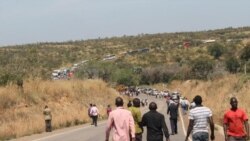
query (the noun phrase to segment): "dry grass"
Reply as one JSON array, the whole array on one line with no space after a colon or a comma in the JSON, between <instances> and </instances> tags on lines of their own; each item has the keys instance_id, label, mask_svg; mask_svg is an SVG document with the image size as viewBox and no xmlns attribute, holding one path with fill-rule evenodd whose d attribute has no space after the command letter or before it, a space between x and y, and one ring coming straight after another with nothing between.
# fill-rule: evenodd
<instances>
[{"instance_id":1,"label":"dry grass","mask_svg":"<svg viewBox=\"0 0 250 141\"><path fill-rule=\"evenodd\" d=\"M101 114L101 118L106 118L106 105L110 104L114 108L114 100L118 93L113 89L108 87L107 84L100 80L90 80L82 81L78 80L62 81L50 81L30 80L25 82L23 90L21 90L14 86L9 86L0 88L0 116L1 114L0 123L0 140L4 140L32 134L39 133L44 131L44 121L42 112L45 105L47 104L51 109L53 118L52 125L54 129L76 125L88 122L90 120L88 116L87 111L90 102L96 104L99 109Z\"/></svg>"},{"instance_id":2,"label":"dry grass","mask_svg":"<svg viewBox=\"0 0 250 141\"><path fill-rule=\"evenodd\" d=\"M195 95L201 95L203 99L203 105L207 106L208 107L212 109L214 119L216 123L221 125L223 117L225 110L229 109L230 107L229 101L230 97L235 96L236 96L239 102L239 107L244 109L247 113L249 116L250 112L248 108L250 105L250 93L249 89L250 83L246 77L241 77L234 75L228 75L221 79L214 80L208 81L201 81L191 80L183 82L176 81L169 85L170 90L180 90L183 95L183 96L187 97L190 102Z\"/></svg>"}]
</instances>

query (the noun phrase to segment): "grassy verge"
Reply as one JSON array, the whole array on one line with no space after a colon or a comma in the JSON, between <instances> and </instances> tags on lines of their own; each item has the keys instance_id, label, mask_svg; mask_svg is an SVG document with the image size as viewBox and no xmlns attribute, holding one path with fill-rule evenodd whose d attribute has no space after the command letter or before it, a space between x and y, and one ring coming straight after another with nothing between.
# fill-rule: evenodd
<instances>
[{"instance_id":1,"label":"grassy verge","mask_svg":"<svg viewBox=\"0 0 250 141\"><path fill-rule=\"evenodd\" d=\"M89 80L83 81L77 80L61 81L51 81L29 80L24 83L23 89L18 88L15 86L10 85L6 87L1 87L0 90L0 140L5 140L19 137L36 133L44 132L44 118L42 112L45 105L48 105L51 109L53 118L52 123L53 129L66 127L85 123L90 120L88 116L87 111L90 102L96 104L100 111L101 118L106 118L106 107L109 103L114 108L114 100L118 93L112 88L108 87L106 83L100 80Z\"/></svg>"},{"instance_id":2,"label":"grassy verge","mask_svg":"<svg viewBox=\"0 0 250 141\"><path fill-rule=\"evenodd\" d=\"M246 111L249 116L250 112L248 107L250 106L250 92L249 90L250 82L245 75L244 77L235 75L228 75L223 78L207 81L203 81L191 80L183 82L177 81L172 82L168 87L172 90L180 90L183 95L188 98L189 101L191 101L193 97L197 95L201 95L203 99L203 105L208 107L212 110L214 119L215 121L218 125L223 125L222 121L225 111L231 107L229 101L232 96L238 97L237 98L239 102L238 108L242 108Z\"/></svg>"}]
</instances>

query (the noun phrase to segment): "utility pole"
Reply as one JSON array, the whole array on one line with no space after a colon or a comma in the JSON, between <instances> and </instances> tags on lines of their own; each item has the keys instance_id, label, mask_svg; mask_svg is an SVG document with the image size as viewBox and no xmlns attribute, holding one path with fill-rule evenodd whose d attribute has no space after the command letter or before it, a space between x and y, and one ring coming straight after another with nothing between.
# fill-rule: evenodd
<instances>
[{"instance_id":1,"label":"utility pole","mask_svg":"<svg viewBox=\"0 0 250 141\"><path fill-rule=\"evenodd\" d=\"M244 68L244 73L246 76L246 63L245 61Z\"/></svg>"}]
</instances>

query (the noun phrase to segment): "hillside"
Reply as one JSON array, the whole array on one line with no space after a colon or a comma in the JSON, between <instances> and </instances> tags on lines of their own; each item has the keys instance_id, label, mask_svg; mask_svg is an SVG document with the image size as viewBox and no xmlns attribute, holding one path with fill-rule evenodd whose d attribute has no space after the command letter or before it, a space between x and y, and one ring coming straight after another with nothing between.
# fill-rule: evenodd
<instances>
[{"instance_id":1,"label":"hillside","mask_svg":"<svg viewBox=\"0 0 250 141\"><path fill-rule=\"evenodd\" d=\"M136 36L127 36L81 41L75 41L56 43L42 43L2 47L0 49L0 85L5 85L12 82L16 83L31 78L40 78L46 80L51 79L52 70L66 68L71 71L73 64L79 64L83 61L88 60L85 67L81 68L75 76L81 79L90 78L94 77L103 79L106 81L116 81L121 78L110 74L110 71L118 73L125 71L127 72L133 68L142 76L150 72L154 73L160 70L169 70L162 74L167 79L161 80L141 80L140 76L128 73L135 79L131 84L149 84L161 82L167 82L173 79L187 79L206 78L215 75L228 72L226 66L226 60L233 59L239 62L242 60L241 56L244 48L248 43L250 39L250 27L244 27L240 28L228 28L224 29L194 32L151 34L143 34ZM213 65L213 72L208 72L204 74L199 74L191 69L197 60L208 62ZM111 60L103 61L106 55L115 55L115 59ZM243 65L241 65L231 72L243 72ZM169 75L174 76L169 78ZM140 70L146 70L143 72Z\"/></svg>"}]
</instances>

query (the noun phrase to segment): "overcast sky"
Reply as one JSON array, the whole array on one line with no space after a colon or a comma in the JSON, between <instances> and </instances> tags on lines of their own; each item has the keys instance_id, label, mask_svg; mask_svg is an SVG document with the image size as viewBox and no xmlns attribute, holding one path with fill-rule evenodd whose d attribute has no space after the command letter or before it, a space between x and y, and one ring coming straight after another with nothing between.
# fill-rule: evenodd
<instances>
[{"instance_id":1,"label":"overcast sky","mask_svg":"<svg viewBox=\"0 0 250 141\"><path fill-rule=\"evenodd\" d=\"M56 41L81 40L116 36L131 35L137 35L143 33L163 33L189 31L199 31L224 28L229 27L235 27L250 26L250 0L0 0L0 46L31 43L50 41Z\"/></svg>"}]
</instances>

